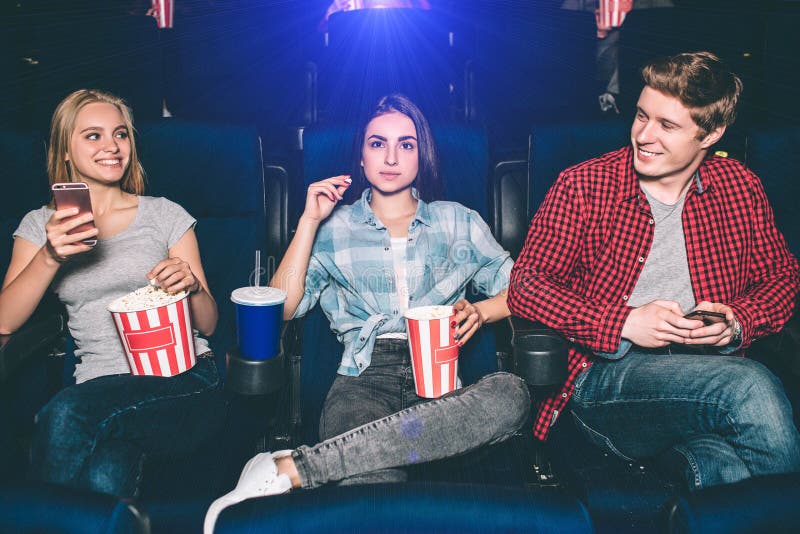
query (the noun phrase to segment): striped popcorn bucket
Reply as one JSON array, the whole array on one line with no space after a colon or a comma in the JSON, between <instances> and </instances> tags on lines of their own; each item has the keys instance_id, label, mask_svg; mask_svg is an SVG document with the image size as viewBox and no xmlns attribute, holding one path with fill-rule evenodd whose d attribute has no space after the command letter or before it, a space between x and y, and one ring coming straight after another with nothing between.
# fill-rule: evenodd
<instances>
[{"instance_id":1,"label":"striped popcorn bucket","mask_svg":"<svg viewBox=\"0 0 800 534\"><path fill-rule=\"evenodd\" d=\"M174 4L173 0L152 0L153 13L157 21L158 28L165 29L173 28L173 20Z\"/></svg>"},{"instance_id":2,"label":"striped popcorn bucket","mask_svg":"<svg viewBox=\"0 0 800 534\"><path fill-rule=\"evenodd\" d=\"M196 358L188 295L170 304L143 310L121 312L111 311L117 331L133 375L159 376L170 377L191 369L196 364Z\"/></svg>"},{"instance_id":3,"label":"striped popcorn bucket","mask_svg":"<svg viewBox=\"0 0 800 534\"><path fill-rule=\"evenodd\" d=\"M633 0L599 0L599 5L596 14L596 20L598 29L609 30L613 28L619 27L623 24L626 14L633 9Z\"/></svg>"},{"instance_id":4,"label":"striped popcorn bucket","mask_svg":"<svg viewBox=\"0 0 800 534\"><path fill-rule=\"evenodd\" d=\"M428 398L437 398L458 388L458 346L453 337L455 329L450 326L456 314L452 306L424 306L408 309L405 314L410 352L416 392L419 397Z\"/></svg>"}]
</instances>

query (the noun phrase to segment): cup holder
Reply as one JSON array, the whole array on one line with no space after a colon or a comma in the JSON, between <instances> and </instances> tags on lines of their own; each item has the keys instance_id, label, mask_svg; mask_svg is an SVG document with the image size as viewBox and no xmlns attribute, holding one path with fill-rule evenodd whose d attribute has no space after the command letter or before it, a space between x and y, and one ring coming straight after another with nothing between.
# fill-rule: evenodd
<instances>
[{"instance_id":1,"label":"cup holder","mask_svg":"<svg viewBox=\"0 0 800 534\"><path fill-rule=\"evenodd\" d=\"M280 390L285 384L287 380L286 365L286 359L282 350L275 357L263 360L250 360L242 358L236 345L226 354L227 366L225 385L226 390L243 395L266 395Z\"/></svg>"},{"instance_id":2,"label":"cup holder","mask_svg":"<svg viewBox=\"0 0 800 534\"><path fill-rule=\"evenodd\" d=\"M567 376L567 360L568 344L562 337L548 333L531 333L516 337L513 341L514 369L515 373L526 381L529 386L550 386L563 383Z\"/></svg>"}]
</instances>

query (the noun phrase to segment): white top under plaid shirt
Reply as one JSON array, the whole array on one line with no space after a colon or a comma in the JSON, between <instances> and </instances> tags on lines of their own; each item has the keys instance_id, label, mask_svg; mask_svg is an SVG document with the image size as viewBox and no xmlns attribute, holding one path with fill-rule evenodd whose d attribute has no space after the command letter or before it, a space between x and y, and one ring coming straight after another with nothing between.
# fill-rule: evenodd
<instances>
[{"instance_id":1,"label":"white top under plaid shirt","mask_svg":"<svg viewBox=\"0 0 800 534\"><path fill-rule=\"evenodd\" d=\"M355 377L369 366L376 337L381 334L406 331L405 321L400 311L389 231L370 209L371 190L367 189L354 204L340 207L320 226L313 246L305 283L305 292L293 317L301 317L311 309L318 300L340 342L344 343L344 351L338 373ZM429 204L419 200L415 216L409 227L406 257L406 272L409 294L409 307L452 304L464 297L469 283L480 293L492 297L508 286L513 261L497 242L478 213L454 202L437 201ZM411 193L419 199L416 190Z\"/></svg>"}]
</instances>

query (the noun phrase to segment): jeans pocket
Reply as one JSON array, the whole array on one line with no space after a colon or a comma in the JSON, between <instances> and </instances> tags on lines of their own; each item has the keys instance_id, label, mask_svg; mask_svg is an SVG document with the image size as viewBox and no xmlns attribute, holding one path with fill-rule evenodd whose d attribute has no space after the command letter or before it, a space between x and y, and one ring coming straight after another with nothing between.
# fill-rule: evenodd
<instances>
[{"instance_id":1,"label":"jeans pocket","mask_svg":"<svg viewBox=\"0 0 800 534\"><path fill-rule=\"evenodd\" d=\"M574 411L571 412L577 426L585 437L592 443L604 451L612 454L626 461L631 462L636 460L621 453L614 445L610 438L588 426Z\"/></svg>"}]
</instances>

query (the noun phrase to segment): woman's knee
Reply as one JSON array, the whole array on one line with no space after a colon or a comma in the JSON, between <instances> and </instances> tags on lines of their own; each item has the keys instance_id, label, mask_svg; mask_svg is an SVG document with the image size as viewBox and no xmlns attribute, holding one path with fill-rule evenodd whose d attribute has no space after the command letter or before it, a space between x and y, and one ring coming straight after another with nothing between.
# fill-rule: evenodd
<instances>
[{"instance_id":1,"label":"woman's knee","mask_svg":"<svg viewBox=\"0 0 800 534\"><path fill-rule=\"evenodd\" d=\"M87 421L86 404L80 394L73 388L66 388L53 397L37 414L35 419L37 436L48 441L69 438L74 438L81 434Z\"/></svg>"},{"instance_id":2,"label":"woman's knee","mask_svg":"<svg viewBox=\"0 0 800 534\"><path fill-rule=\"evenodd\" d=\"M478 382L481 386L482 392L490 399L494 399L495 409L497 421L501 427L519 429L527 419L531 404L530 394L524 380L514 374L503 372L498 372L484 377Z\"/></svg>"}]
</instances>

